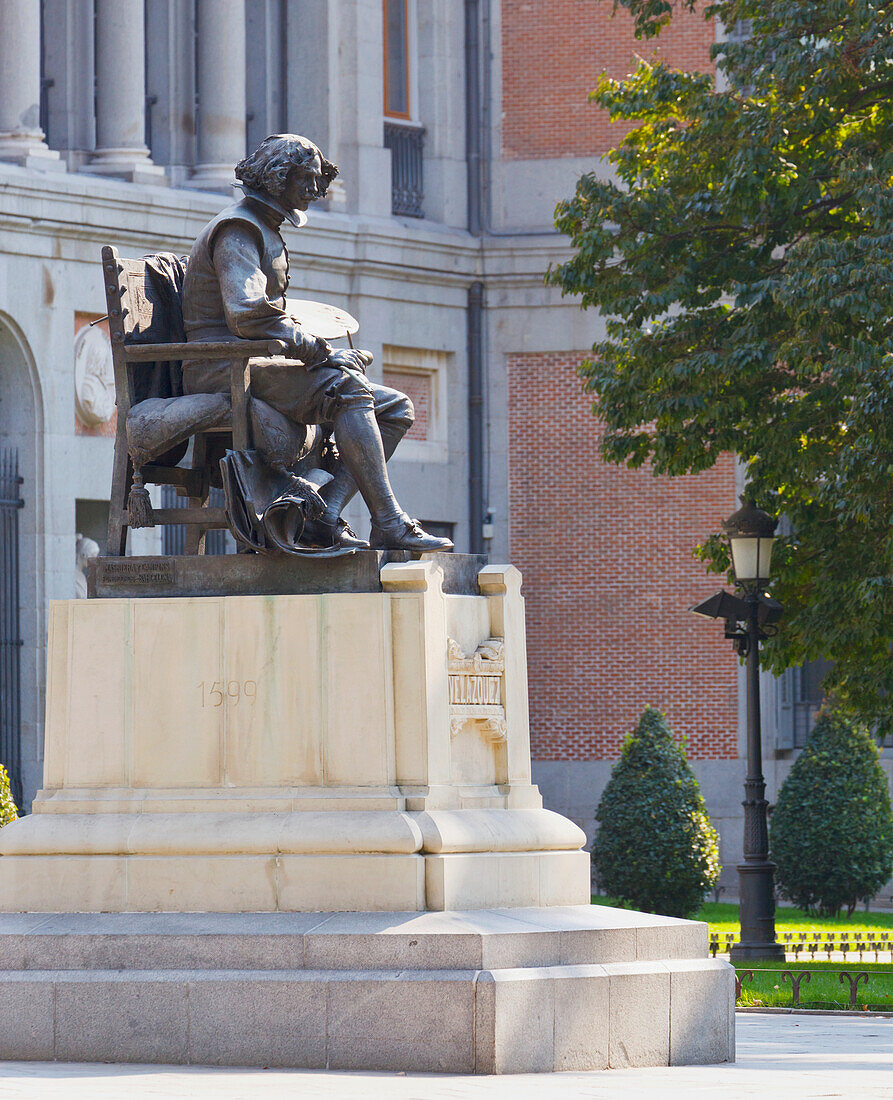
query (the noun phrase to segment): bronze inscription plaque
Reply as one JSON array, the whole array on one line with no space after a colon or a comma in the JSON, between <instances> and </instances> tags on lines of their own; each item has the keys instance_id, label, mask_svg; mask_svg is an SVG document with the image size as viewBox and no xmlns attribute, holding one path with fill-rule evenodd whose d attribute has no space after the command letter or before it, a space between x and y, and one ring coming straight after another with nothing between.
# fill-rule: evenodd
<instances>
[{"instance_id":1,"label":"bronze inscription plaque","mask_svg":"<svg viewBox=\"0 0 893 1100\"><path fill-rule=\"evenodd\" d=\"M142 585L173 584L174 580L173 562L169 560L141 561L132 561L125 559L111 561L106 559L101 562L100 583L107 584Z\"/></svg>"}]
</instances>

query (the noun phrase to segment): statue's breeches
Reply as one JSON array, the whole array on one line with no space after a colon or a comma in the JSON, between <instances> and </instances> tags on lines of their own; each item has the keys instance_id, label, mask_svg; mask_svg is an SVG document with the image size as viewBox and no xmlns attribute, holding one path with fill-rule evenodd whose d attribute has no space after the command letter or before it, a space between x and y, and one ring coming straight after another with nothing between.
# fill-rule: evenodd
<instances>
[{"instance_id":1,"label":"statue's breeches","mask_svg":"<svg viewBox=\"0 0 893 1100\"><path fill-rule=\"evenodd\" d=\"M251 360L251 395L281 412L290 419L300 424L332 424L340 408L347 406L366 407L374 410L378 421L391 421L407 430L414 418L412 402L405 395L391 388L369 383L368 388L351 375L331 367L308 369L294 359L278 357ZM188 393L230 393L230 362L199 362L184 368L184 390Z\"/></svg>"}]
</instances>

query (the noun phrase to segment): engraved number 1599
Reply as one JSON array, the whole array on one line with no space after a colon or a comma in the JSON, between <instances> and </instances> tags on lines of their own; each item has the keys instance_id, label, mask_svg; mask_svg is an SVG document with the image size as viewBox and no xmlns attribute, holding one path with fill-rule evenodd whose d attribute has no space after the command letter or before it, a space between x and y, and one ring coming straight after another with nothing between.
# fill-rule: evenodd
<instances>
[{"instance_id":1,"label":"engraved number 1599","mask_svg":"<svg viewBox=\"0 0 893 1100\"><path fill-rule=\"evenodd\" d=\"M201 693L201 707L211 706L220 707L227 699L236 706L243 698L253 704L257 694L257 682L253 680L239 681L235 680L215 681L210 683L202 681L197 685Z\"/></svg>"}]
</instances>

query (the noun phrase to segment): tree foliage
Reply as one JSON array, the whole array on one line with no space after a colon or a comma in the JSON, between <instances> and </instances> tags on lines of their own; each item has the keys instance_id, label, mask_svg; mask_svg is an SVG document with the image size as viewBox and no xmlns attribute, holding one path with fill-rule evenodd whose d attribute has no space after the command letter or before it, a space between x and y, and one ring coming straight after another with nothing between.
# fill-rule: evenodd
<instances>
[{"instance_id":1,"label":"tree foliage","mask_svg":"<svg viewBox=\"0 0 893 1100\"><path fill-rule=\"evenodd\" d=\"M787 607L778 636L764 647L764 659L775 671L823 656L836 663L826 688L887 730L893 725L893 192L893 6L888 0L717 0L706 13L741 33L713 47L721 79L643 61L626 81L603 78L591 97L613 117L635 126L609 155L617 180L595 171L579 180L574 197L558 205L555 224L572 239L572 259L549 270L549 280L603 313L608 329L581 371L606 430L602 446L605 459L675 475L705 470L727 451L742 458L756 503L790 522L778 548L773 592ZM624 0L643 38L657 33L673 12L667 0ZM700 551L718 572L729 564L719 538L710 538Z\"/></svg>"},{"instance_id":2,"label":"tree foliage","mask_svg":"<svg viewBox=\"0 0 893 1100\"><path fill-rule=\"evenodd\" d=\"M18 812L12 797L9 777L5 767L0 763L0 827L18 819Z\"/></svg>"},{"instance_id":3,"label":"tree foliage","mask_svg":"<svg viewBox=\"0 0 893 1100\"><path fill-rule=\"evenodd\" d=\"M839 715L821 714L807 744L782 786L771 819L770 844L781 891L797 906L835 917L844 905L851 914L859 900L869 900L893 875L893 813L886 779L876 747L866 728Z\"/></svg>"},{"instance_id":4,"label":"tree foliage","mask_svg":"<svg viewBox=\"0 0 893 1100\"><path fill-rule=\"evenodd\" d=\"M600 890L637 908L667 915L685 917L695 914L720 875L718 835L710 823L698 785L681 746L675 742L663 714L650 706L645 710L635 730L624 743L620 757L605 788L596 813L599 828L591 850Z\"/></svg>"}]
</instances>

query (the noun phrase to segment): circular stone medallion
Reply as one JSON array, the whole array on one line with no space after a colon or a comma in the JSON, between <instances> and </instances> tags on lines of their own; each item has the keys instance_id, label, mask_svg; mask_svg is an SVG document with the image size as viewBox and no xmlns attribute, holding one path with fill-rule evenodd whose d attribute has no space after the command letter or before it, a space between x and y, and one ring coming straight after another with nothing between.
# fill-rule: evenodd
<instances>
[{"instance_id":1,"label":"circular stone medallion","mask_svg":"<svg viewBox=\"0 0 893 1100\"><path fill-rule=\"evenodd\" d=\"M77 416L85 426L94 427L108 421L114 412L115 402L114 374L110 342L107 334L102 328L85 325L76 335L74 344L75 372L75 400Z\"/></svg>"}]
</instances>

